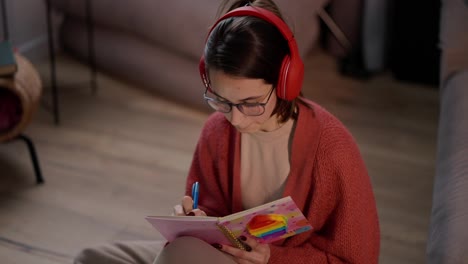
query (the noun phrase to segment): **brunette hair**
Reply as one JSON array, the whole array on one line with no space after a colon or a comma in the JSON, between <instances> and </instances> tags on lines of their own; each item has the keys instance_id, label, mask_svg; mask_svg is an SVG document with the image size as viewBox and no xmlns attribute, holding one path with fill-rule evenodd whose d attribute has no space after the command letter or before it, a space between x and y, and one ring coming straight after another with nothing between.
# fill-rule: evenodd
<instances>
[{"instance_id":1,"label":"brunette hair","mask_svg":"<svg viewBox=\"0 0 468 264\"><path fill-rule=\"evenodd\" d=\"M251 16L244 16L240 17L231 17L219 22L212 31L207 40L204 51L205 65L207 69L212 69L219 70L231 76L257 79L263 79L267 84L271 84L276 91L280 71L283 60L289 52L289 47L287 41L276 27L263 19ZM255 0L249 1L241 0L237 0L229 6L226 12L247 5L266 9L283 19L278 7L272 0ZM288 101L277 97L276 105L272 115L278 114L278 122L282 123L286 121L291 117L296 118L295 108L296 100ZM230 1L225 1L220 7L219 11L223 11Z\"/></svg>"}]
</instances>

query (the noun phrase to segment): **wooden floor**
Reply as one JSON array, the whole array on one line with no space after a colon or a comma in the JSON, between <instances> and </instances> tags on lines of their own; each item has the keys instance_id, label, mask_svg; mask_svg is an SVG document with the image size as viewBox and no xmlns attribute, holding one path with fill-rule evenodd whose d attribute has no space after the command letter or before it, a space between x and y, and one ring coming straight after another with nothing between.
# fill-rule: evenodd
<instances>
[{"instance_id":1,"label":"wooden floor","mask_svg":"<svg viewBox=\"0 0 468 264\"><path fill-rule=\"evenodd\" d=\"M99 90L97 95L92 95L87 87L73 85L88 81L87 70L75 61L62 57L59 63L60 95L62 125L55 126L50 112L43 106L26 132L35 142L46 181L42 186L34 186L34 176L27 150L22 142L13 142L0 145L0 262L4 264L17 263L70 263L74 255L85 246L113 240L156 239L161 237L142 218L148 214L167 214L182 194L185 177L197 138L207 114L187 109L149 94L136 86L113 79L103 74L98 75ZM335 71L336 66L331 58L320 53L313 53L307 60L305 95L321 104L344 122L356 138L369 170L376 196L382 236L380 264L410 264L425 263L424 254L430 215L435 156L438 113L438 92L436 88L395 82L389 74L382 74L368 81L362 81L341 77ZM38 63L38 67L47 82L47 66ZM44 102L48 100L50 91L45 92Z\"/></svg>"}]
</instances>

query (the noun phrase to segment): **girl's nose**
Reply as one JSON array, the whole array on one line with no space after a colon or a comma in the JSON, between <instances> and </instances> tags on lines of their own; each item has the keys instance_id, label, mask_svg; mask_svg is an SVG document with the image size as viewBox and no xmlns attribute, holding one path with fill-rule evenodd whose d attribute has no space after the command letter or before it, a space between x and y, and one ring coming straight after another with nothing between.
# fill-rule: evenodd
<instances>
[{"instance_id":1,"label":"girl's nose","mask_svg":"<svg viewBox=\"0 0 468 264\"><path fill-rule=\"evenodd\" d=\"M230 121L232 125L236 126L240 124L244 118L244 114L242 112L241 113L237 107L232 107L232 109L230 113L230 116L229 121Z\"/></svg>"}]
</instances>

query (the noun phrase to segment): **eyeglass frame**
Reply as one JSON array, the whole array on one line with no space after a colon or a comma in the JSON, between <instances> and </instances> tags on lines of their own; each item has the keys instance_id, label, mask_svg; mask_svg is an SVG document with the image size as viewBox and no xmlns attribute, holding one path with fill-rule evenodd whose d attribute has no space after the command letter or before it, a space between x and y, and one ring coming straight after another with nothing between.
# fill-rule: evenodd
<instances>
[{"instance_id":1,"label":"eyeglass frame","mask_svg":"<svg viewBox=\"0 0 468 264\"><path fill-rule=\"evenodd\" d=\"M234 106L243 114L247 116L259 116L265 113L265 109L266 103L267 105L275 87L273 85L268 95L267 100L266 102L262 103L247 103L247 102L235 104L227 100L226 101L222 101L209 97L206 95L209 89L207 87L203 95L204 100L206 101L208 105L216 111L223 113L228 113L232 112L233 106ZM261 113L254 115L249 115L244 113L242 109L244 105L257 106L261 106L263 110ZM208 101L211 101L217 103L225 104L229 106L229 111L226 112L215 109L214 109L212 105L210 105ZM222 97L212 92L214 94L222 98Z\"/></svg>"}]
</instances>

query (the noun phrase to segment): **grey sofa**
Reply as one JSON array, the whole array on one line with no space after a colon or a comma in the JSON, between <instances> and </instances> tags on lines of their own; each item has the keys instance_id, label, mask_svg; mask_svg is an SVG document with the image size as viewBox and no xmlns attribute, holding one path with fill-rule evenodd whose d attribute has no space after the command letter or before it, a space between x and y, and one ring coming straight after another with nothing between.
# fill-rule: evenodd
<instances>
[{"instance_id":1,"label":"grey sofa","mask_svg":"<svg viewBox=\"0 0 468 264\"><path fill-rule=\"evenodd\" d=\"M208 29L215 20L221 0L182 0L172 1L150 0L91 0L95 36L96 62L99 69L138 84L166 98L194 107L203 109L207 108L202 99L203 88L198 71L198 65ZM319 29L319 19L317 15L317 10L325 5L329 0L302 0L298 1L278 0L276 2L282 10L287 23L293 28L302 55L306 54L318 43ZM64 22L61 28L61 37L63 45L68 51L85 59L87 55L86 41L85 0L51 0L54 8L64 14Z\"/></svg>"},{"instance_id":2,"label":"grey sofa","mask_svg":"<svg viewBox=\"0 0 468 264\"><path fill-rule=\"evenodd\" d=\"M468 263L468 130L468 0L442 0L440 31L440 46L442 50L441 71L440 104L436 174L433 192L433 203L427 249L427 263L434 264L451 264Z\"/></svg>"}]
</instances>

